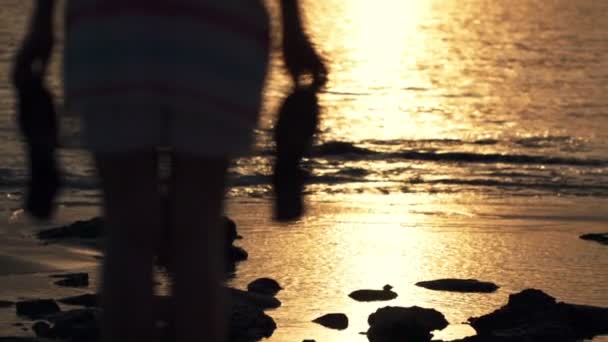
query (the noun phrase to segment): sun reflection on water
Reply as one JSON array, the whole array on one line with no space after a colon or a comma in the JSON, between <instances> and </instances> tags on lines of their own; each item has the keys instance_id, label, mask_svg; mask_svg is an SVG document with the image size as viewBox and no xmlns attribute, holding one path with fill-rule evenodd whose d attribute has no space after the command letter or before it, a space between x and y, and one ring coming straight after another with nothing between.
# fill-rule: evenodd
<instances>
[{"instance_id":1,"label":"sun reflection on water","mask_svg":"<svg viewBox=\"0 0 608 342\"><path fill-rule=\"evenodd\" d=\"M285 306L270 314L280 323L272 341L289 341L310 338L326 341L365 341L358 333L367 328L366 316L385 305L433 307L444 313L452 325L437 337L447 340L471 334L471 329L459 324L472 316L488 313L504 304L509 294L527 287L538 287L561 299L582 303L607 303L595 279L584 275L598 270L596 250L582 246L574 231L598 228L584 218L599 214L591 212L560 221L551 217L557 213L571 214L571 203L560 198L506 197L499 188L489 196L478 196L463 185L435 191L443 185L431 183L438 179L475 181L497 171L488 163L483 168L463 162L435 162L385 158L350 159L339 156L315 159L315 176L331 179L307 186L312 205L304 221L285 227L269 221L270 213L248 209L248 203L238 203L233 209L246 236L242 243L252 257L240 267L236 284L243 285L257 276L272 276L286 287L279 295ZM556 92L550 73L567 73L580 67L573 62L551 69L546 64L586 58L586 51L543 51L554 37L540 28L581 22L559 7L576 6L567 1L537 2L533 1L499 2L488 0L323 0L302 0L308 32L330 65L329 83L320 97L323 113L320 141L350 141L383 153L406 151L520 153L522 148L499 142L563 135L564 126L582 127L576 133L599 132L595 127L606 122L551 120L565 98L574 103L587 96L587 87L568 87L569 93ZM434 292L415 287L415 282L445 277L475 278L497 282L502 288L496 293L487 295ZM267 93L265 124L271 127L274 109L285 95L286 78L280 72L280 57L275 55ZM380 288L387 283L394 286L400 297L391 303L355 303L347 295L359 288ZM344 332L328 331L309 322L327 312L345 312L353 326ZM500 171L508 176L520 173L530 166L517 164ZM343 183L330 177L346 169L351 170L340 175L359 175ZM573 227L580 219L586 224ZM593 89L606 89L596 83Z\"/></svg>"},{"instance_id":2,"label":"sun reflection on water","mask_svg":"<svg viewBox=\"0 0 608 342\"><path fill-rule=\"evenodd\" d=\"M430 1L387 1L373 2L359 0L346 2L330 2L332 8L338 8L338 13L325 19L315 18L316 27L311 26L311 31L324 52L329 56L331 74L327 94L321 98L326 107L325 128L335 132L335 136L346 136L350 139L373 137L379 139L392 139L407 136L416 136L421 133L412 123L417 120L431 121L434 113L412 110L412 105L419 107L435 108L440 104L434 99L422 99L417 92L408 92L407 89L428 89L432 87L430 78L418 65L421 57L425 58L426 46L429 42L421 28L422 22L430 9ZM346 103L338 99L346 93L354 94ZM349 34L323 34L327 32L335 31L332 26L341 27L337 32ZM369 126L370 116L373 117L374 125ZM310 4L309 10L315 11L315 6Z\"/></svg>"}]
</instances>

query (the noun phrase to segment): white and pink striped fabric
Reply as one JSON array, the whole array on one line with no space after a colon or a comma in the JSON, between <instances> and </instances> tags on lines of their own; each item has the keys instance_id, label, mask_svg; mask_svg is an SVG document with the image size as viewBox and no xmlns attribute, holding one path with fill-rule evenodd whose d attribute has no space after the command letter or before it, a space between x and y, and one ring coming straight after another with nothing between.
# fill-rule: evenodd
<instances>
[{"instance_id":1,"label":"white and pink striped fabric","mask_svg":"<svg viewBox=\"0 0 608 342\"><path fill-rule=\"evenodd\" d=\"M86 144L95 151L116 152L166 145L197 155L240 155L246 152L251 142L252 131L257 121L268 61L269 45L269 18L266 10L260 0L68 0L66 12L66 45L64 57L64 71L66 103L69 110L82 114Z\"/></svg>"}]
</instances>

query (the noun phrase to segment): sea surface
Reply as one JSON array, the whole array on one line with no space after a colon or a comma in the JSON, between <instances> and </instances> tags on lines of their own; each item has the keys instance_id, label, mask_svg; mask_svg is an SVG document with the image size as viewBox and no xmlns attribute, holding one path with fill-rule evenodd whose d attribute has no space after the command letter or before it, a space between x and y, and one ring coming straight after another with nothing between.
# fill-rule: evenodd
<instances>
[{"instance_id":1,"label":"sea surface","mask_svg":"<svg viewBox=\"0 0 608 342\"><path fill-rule=\"evenodd\" d=\"M270 341L298 341L309 337L324 341L365 341L366 316L384 305L420 305L441 310L453 325L437 336L448 340L473 333L461 323L469 317L490 312L506 302L508 294L529 287L539 287L562 301L608 306L608 247L578 239L579 233L608 231L608 8L608 2L588 0L509 0L377 0L302 0L306 28L330 68L329 83L321 95L322 121L316 144L305 164L312 176L306 190L310 215L287 227L272 222L270 178L273 148L271 134L277 108L289 90L289 83L283 73L278 49L273 52L254 155L235 161L231 169L227 212L236 219L251 259L240 266L233 284L241 287L258 276L272 276L284 284L283 307L271 313L280 326ZM14 124L14 96L7 82L0 82L0 231L0 254L20 254L4 246L42 225L28 222L20 210L26 176L22 143ZM57 223L88 217L99 211L100 197L89 156L80 148L77 117L64 113L61 157L65 181ZM11 58L24 31L29 1L3 0L0 9L0 79L7 80ZM442 277L475 277L497 282L502 288L492 295L470 295L435 292L415 287L414 282ZM394 286L399 298L386 304L362 304L351 301L346 294L360 288L380 288L387 283ZM328 331L309 322L327 312L346 312L351 318L351 328L340 332ZM61 36L48 82L62 104L60 70ZM14 295L19 279L0 273L0 298ZM276 1L267 1L270 12L276 15ZM8 319L0 313L0 324Z\"/></svg>"}]
</instances>

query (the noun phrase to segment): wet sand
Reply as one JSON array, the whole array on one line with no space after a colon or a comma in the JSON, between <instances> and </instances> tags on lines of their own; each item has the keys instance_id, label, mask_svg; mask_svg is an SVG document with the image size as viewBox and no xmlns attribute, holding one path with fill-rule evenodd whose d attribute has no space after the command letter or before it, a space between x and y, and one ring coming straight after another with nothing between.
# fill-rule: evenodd
<instances>
[{"instance_id":1,"label":"wet sand","mask_svg":"<svg viewBox=\"0 0 608 342\"><path fill-rule=\"evenodd\" d=\"M503 305L509 294L532 287L541 289L559 300L589 305L608 306L608 269L607 246L579 239L580 234L608 230L608 214L604 211L607 201L595 199L586 202L581 198L482 198L450 196L359 195L338 197L333 201L311 201L308 216L300 222L286 225L272 222L270 204L267 200L237 199L230 200L226 212L237 222L239 233L245 237L239 243L249 252L250 258L237 267L237 276L230 284L241 288L257 277L273 277L285 288L278 296L284 306L268 313L276 320L278 327L270 341L292 341L310 338L325 341L366 341L359 332L367 330L366 317L380 307L416 305L436 309L443 313L452 325L435 336L447 340L472 334L472 329L460 323L470 317L485 314ZM9 223L3 222L0 259L0 300L14 301L20 298L58 298L92 291L56 287L47 276L54 273L83 271L91 274L94 289L97 269L96 251L73 246L43 245L31 236L36 227L21 217ZM471 294L431 291L415 286L415 282L443 277L476 278L497 283L501 288L493 294ZM347 297L351 291L363 288L380 288L389 283L400 296L390 302L358 303ZM351 326L343 331L332 331L310 322L315 318L329 312L343 312L349 316ZM62 208L55 223L62 224L95 216L99 210L94 207ZM0 330L3 335L28 334L12 324L21 321L14 316L14 308L0 308Z\"/></svg>"}]
</instances>

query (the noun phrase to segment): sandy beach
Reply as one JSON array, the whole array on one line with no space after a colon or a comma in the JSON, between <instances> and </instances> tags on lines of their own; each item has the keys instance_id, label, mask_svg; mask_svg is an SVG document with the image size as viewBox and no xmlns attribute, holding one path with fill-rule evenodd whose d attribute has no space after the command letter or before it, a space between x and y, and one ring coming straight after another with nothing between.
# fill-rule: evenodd
<instances>
[{"instance_id":1,"label":"sandy beach","mask_svg":"<svg viewBox=\"0 0 608 342\"><path fill-rule=\"evenodd\" d=\"M446 316L451 326L436 334L436 338L448 340L475 334L471 328L461 323L470 317L489 313L505 303L509 294L528 288L539 288L561 301L607 307L608 262L606 246L579 239L579 234L605 231L608 223L604 203L539 198L523 201L482 198L464 201L456 196L429 196L369 195L365 196L346 196L339 201L309 201L309 216L300 222L283 226L272 221L270 201L250 199L231 199L226 211L236 222L243 239L238 243L249 252L249 259L238 266L237 276L229 283L239 289L258 277L272 277L285 288L277 295L284 305L269 312L279 327L268 341L291 341L309 338L324 341L366 341L359 332L367 330L367 316L382 306L418 306L437 309ZM79 247L60 245L43 245L30 235L39 227L27 223L25 217L3 222L2 255L0 261L0 300L15 301L22 298L58 298L91 292L97 285L97 251ZM501 288L493 294L469 294L431 291L415 286L415 282L443 277L474 278L497 283ZM347 297L351 291L362 288L380 288L388 283L399 296L390 302L358 303ZM64 272L89 272L93 284L88 289L69 289L53 285L49 275ZM310 321L329 312L343 312L350 318L350 327L343 331L329 330ZM3 335L28 335L32 333L13 324L23 321L14 315L14 308L0 308L0 322ZM94 207L60 209L55 225L95 216L99 210Z\"/></svg>"},{"instance_id":2,"label":"sandy beach","mask_svg":"<svg viewBox=\"0 0 608 342\"><path fill-rule=\"evenodd\" d=\"M276 279L284 288L277 296L283 306L267 312L278 324L270 342L290 342L310 339L326 342L364 342L370 314L384 306L418 306L440 310L451 325L435 334L435 339L452 340L475 333L465 322L470 317L484 315L505 305L510 295L528 288L540 289L562 302L608 307L608 246L578 238L582 233L608 233L608 39L608 2L587 0L521 1L466 0L380 1L302 0L307 32L328 63L329 81L319 96L322 118L315 145L305 163L312 177L306 187L309 212L302 220L285 226L272 221L272 191L270 183L274 147L272 135L277 110L290 88L279 53L273 49L253 155L234 161L229 170L226 213L234 220L243 239L236 242L250 253L248 260L241 263L229 285L243 290L251 280L265 276ZM62 30L58 13L57 44L47 80L60 112L63 189L56 218L46 223L32 222L21 211L28 174L22 139L16 127L14 91L8 82L0 82L0 302L39 298L58 298L96 291L100 252L80 243L48 245L34 238L37 231L99 216L101 200L95 170L81 143L77 114L65 112L62 82ZM13 55L24 32L31 1L4 0L0 16L0 80L8 79ZM500 288L494 293L460 293L428 290L414 284L440 278L472 278L496 283ZM0 336L31 336L31 322L15 316L15 307L0 304ZM347 296L356 289L380 289L389 284L398 297L386 302L360 303ZM81 289L58 287L49 275L67 272L88 272L91 286ZM329 330L311 321L327 313L345 313L351 322L345 331ZM273 18L272 27L278 26L276 2L265 1ZM607 335L593 341L608 341Z\"/></svg>"}]
</instances>

